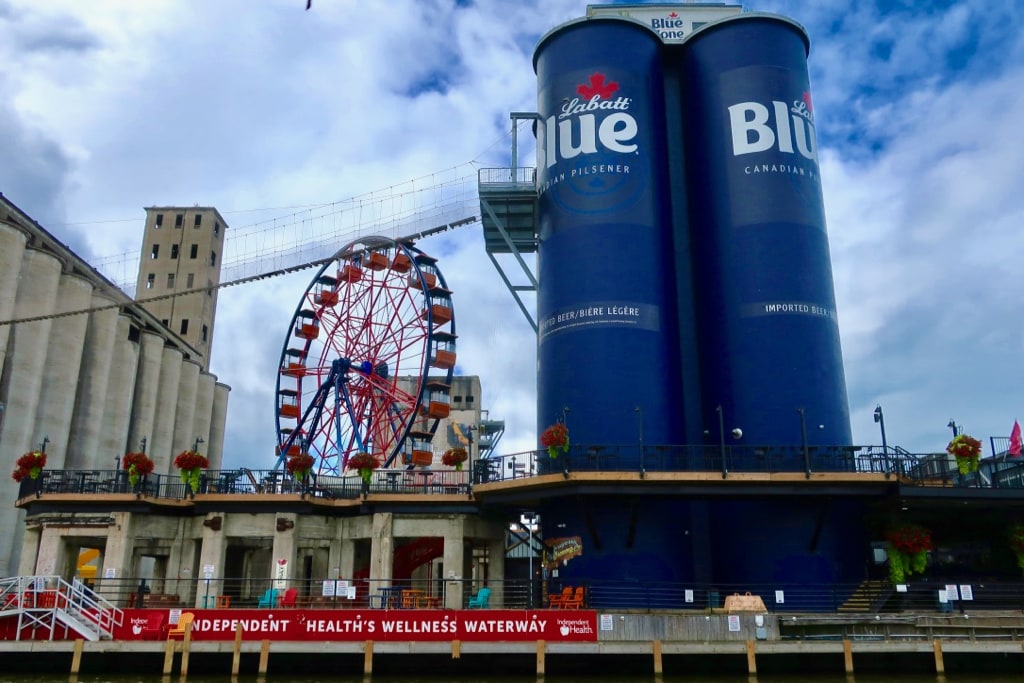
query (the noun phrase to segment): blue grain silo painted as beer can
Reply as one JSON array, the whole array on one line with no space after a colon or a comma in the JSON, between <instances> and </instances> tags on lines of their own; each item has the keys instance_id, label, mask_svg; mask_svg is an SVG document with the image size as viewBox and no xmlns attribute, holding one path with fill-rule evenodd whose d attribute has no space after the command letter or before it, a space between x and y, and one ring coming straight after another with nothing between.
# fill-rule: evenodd
<instances>
[{"instance_id":1,"label":"blue grain silo painted as beer can","mask_svg":"<svg viewBox=\"0 0 1024 683\"><path fill-rule=\"evenodd\" d=\"M807 72L808 39L801 26L781 16L748 13L707 25L670 53L670 63L679 70L684 107L683 128L689 220L688 230L693 252L703 411L712 441L718 438L716 406L721 405L726 429L742 428L744 445L848 445L852 439L820 179L815 116ZM793 466L802 470L803 458L797 454Z\"/></svg>"},{"instance_id":2,"label":"blue grain silo painted as beer can","mask_svg":"<svg viewBox=\"0 0 1024 683\"><path fill-rule=\"evenodd\" d=\"M557 28L542 38L533 57L538 79L537 165L539 246L538 251L538 431L565 415L573 445L621 446L619 456L638 457L641 434L646 445L680 443L677 336L667 164L663 61L659 36L644 25L628 19L602 18L576 21Z\"/></svg>"}]
</instances>

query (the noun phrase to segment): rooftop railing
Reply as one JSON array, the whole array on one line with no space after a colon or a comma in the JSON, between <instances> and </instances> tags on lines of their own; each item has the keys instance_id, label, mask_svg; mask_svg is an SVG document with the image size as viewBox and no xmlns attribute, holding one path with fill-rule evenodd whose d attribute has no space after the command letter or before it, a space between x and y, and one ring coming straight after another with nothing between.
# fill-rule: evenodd
<instances>
[{"instance_id":1,"label":"rooftop railing","mask_svg":"<svg viewBox=\"0 0 1024 683\"><path fill-rule=\"evenodd\" d=\"M961 475L954 460L945 453L913 454L899 448L872 446L772 446L702 445L690 446L577 444L553 457L545 450L516 453L469 462L464 470L374 469L367 483L356 473L311 475L300 482L281 470L257 470L246 468L203 471L198 491L191 492L177 475L150 475L136 484L130 483L126 472L115 470L43 470L38 479L21 481L20 497L60 493L69 494L134 493L154 497L182 499L194 494L301 494L330 499L356 499L362 496L394 494L413 495L469 495L475 485L512 481L545 475L596 472L635 472L642 478L651 473L717 472L723 480L737 473L802 473L809 478L815 473L881 474L888 478L897 477L905 485L1009 489L1024 490L1024 460L1000 455L982 459L977 471Z\"/></svg>"}]
</instances>

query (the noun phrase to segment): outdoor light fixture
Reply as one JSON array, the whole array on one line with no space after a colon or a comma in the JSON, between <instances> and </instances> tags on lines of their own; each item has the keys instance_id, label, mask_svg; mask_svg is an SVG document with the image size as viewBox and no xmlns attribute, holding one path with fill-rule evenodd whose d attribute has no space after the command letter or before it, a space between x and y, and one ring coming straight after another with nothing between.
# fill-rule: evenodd
<instances>
[{"instance_id":1,"label":"outdoor light fixture","mask_svg":"<svg viewBox=\"0 0 1024 683\"><path fill-rule=\"evenodd\" d=\"M955 422L952 417L948 422L947 427L951 428L954 438L959 435L961 429Z\"/></svg>"}]
</instances>

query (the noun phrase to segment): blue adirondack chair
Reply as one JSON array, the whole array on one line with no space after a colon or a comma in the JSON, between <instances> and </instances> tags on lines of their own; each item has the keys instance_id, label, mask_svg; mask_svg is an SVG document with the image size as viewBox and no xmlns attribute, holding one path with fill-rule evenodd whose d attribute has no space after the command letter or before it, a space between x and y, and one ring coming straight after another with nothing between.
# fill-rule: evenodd
<instances>
[{"instance_id":1,"label":"blue adirondack chair","mask_svg":"<svg viewBox=\"0 0 1024 683\"><path fill-rule=\"evenodd\" d=\"M277 594L276 589L269 588L259 600L257 607L260 608L273 608L277 606Z\"/></svg>"},{"instance_id":2,"label":"blue adirondack chair","mask_svg":"<svg viewBox=\"0 0 1024 683\"><path fill-rule=\"evenodd\" d=\"M489 608L489 600L491 589L487 587L483 587L478 592L476 596L471 597L468 603L468 608Z\"/></svg>"}]
</instances>

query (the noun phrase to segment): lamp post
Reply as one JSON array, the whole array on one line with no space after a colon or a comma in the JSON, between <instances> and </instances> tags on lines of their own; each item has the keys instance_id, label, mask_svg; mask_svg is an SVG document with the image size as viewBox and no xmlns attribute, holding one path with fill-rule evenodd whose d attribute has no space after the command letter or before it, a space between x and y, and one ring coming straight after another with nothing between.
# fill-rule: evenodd
<instances>
[{"instance_id":1,"label":"lamp post","mask_svg":"<svg viewBox=\"0 0 1024 683\"><path fill-rule=\"evenodd\" d=\"M538 516L535 512L529 511L521 514L520 523L527 528L529 534L528 563L529 572L528 583L528 600L529 608L533 609L534 603L533 555L534 551L533 534Z\"/></svg>"},{"instance_id":2,"label":"lamp post","mask_svg":"<svg viewBox=\"0 0 1024 683\"><path fill-rule=\"evenodd\" d=\"M721 404L718 404L716 408L718 423L721 466L722 478L725 479L728 475L728 470L726 460L726 449L724 435L724 422L723 409Z\"/></svg>"},{"instance_id":3,"label":"lamp post","mask_svg":"<svg viewBox=\"0 0 1024 683\"><path fill-rule=\"evenodd\" d=\"M962 427L958 426L952 417L948 422L947 427L951 428L954 439L961 433Z\"/></svg>"},{"instance_id":4,"label":"lamp post","mask_svg":"<svg viewBox=\"0 0 1024 683\"><path fill-rule=\"evenodd\" d=\"M890 472L888 460L888 452L883 410L879 403L877 404L873 414L874 418L874 422L879 424L881 435L883 451L883 466L885 469L885 474L888 479Z\"/></svg>"},{"instance_id":5,"label":"lamp post","mask_svg":"<svg viewBox=\"0 0 1024 683\"><path fill-rule=\"evenodd\" d=\"M640 477L644 478L645 474L644 459L643 426L643 412L641 406L636 406L635 411L637 415L638 427L639 462L640 470Z\"/></svg>"},{"instance_id":6,"label":"lamp post","mask_svg":"<svg viewBox=\"0 0 1024 683\"><path fill-rule=\"evenodd\" d=\"M193 451L198 453L200 444L206 443L202 436L197 436L194 443Z\"/></svg>"},{"instance_id":7,"label":"lamp post","mask_svg":"<svg viewBox=\"0 0 1024 683\"><path fill-rule=\"evenodd\" d=\"M806 427L805 408L800 406L796 411L800 417L802 445L805 465L805 475L807 479L811 479L811 467L809 449Z\"/></svg>"}]
</instances>

